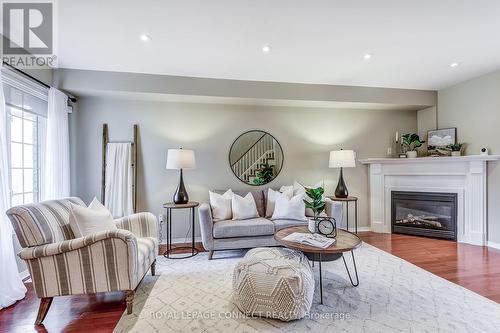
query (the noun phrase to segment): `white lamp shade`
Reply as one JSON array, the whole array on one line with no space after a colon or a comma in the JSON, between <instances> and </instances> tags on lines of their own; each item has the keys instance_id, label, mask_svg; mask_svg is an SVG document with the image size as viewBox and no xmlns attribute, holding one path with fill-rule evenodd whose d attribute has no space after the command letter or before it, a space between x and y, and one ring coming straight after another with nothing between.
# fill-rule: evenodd
<instances>
[{"instance_id":1,"label":"white lamp shade","mask_svg":"<svg viewBox=\"0 0 500 333\"><path fill-rule=\"evenodd\" d=\"M330 168L337 168L344 167L346 168L351 167L355 167L356 165L355 158L356 160L356 153L352 150L338 150L330 152L329 165Z\"/></svg>"},{"instance_id":2,"label":"white lamp shade","mask_svg":"<svg viewBox=\"0 0 500 333\"><path fill-rule=\"evenodd\" d=\"M192 169L196 167L195 155L193 150L179 149L169 149L168 151L167 158L166 169Z\"/></svg>"}]
</instances>

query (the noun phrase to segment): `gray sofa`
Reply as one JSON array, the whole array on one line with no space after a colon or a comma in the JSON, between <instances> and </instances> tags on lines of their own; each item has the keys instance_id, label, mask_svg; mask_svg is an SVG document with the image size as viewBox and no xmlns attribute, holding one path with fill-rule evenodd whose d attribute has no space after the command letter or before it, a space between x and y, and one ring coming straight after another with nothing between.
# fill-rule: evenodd
<instances>
[{"instance_id":1,"label":"gray sofa","mask_svg":"<svg viewBox=\"0 0 500 333\"><path fill-rule=\"evenodd\" d=\"M243 196L251 192L255 200L260 217L251 219L234 221L229 220L214 222L212 218L211 206L207 203L203 203L199 208L199 218L202 241L205 250L209 251L209 261L213 257L214 251L271 246L275 246L279 245L274 238L274 234L281 229L292 226L307 225L308 222L293 220L276 220L272 221L265 217L267 201L266 203L268 189L250 191L232 191L236 194ZM343 213L341 203L326 199L326 206L325 210L327 215L336 219L337 225L341 225ZM226 191L213 191L219 193L223 193Z\"/></svg>"}]
</instances>

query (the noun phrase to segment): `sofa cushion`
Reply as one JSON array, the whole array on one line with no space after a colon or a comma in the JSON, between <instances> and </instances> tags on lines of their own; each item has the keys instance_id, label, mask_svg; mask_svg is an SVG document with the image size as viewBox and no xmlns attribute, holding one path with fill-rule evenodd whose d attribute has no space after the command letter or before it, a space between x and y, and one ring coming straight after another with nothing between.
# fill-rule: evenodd
<instances>
[{"instance_id":1,"label":"sofa cushion","mask_svg":"<svg viewBox=\"0 0 500 333\"><path fill-rule=\"evenodd\" d=\"M255 219L239 220L235 221L231 220L224 221L220 221L214 224L213 229L213 234L214 238L244 237L247 236L259 236L274 235L274 224L270 220L263 218L253 218Z\"/></svg>"},{"instance_id":2,"label":"sofa cushion","mask_svg":"<svg viewBox=\"0 0 500 333\"><path fill-rule=\"evenodd\" d=\"M265 217L266 211L266 207L264 194L262 190L248 191L233 191L233 193L238 195L242 197L245 197L249 192L253 195L256 205L260 217ZM225 192L225 190L214 190L213 192L220 194L226 193Z\"/></svg>"},{"instance_id":3,"label":"sofa cushion","mask_svg":"<svg viewBox=\"0 0 500 333\"><path fill-rule=\"evenodd\" d=\"M289 220L283 219L279 219L277 220L273 220L275 231L276 232L282 229L289 227L299 226L308 225L308 221Z\"/></svg>"}]
</instances>

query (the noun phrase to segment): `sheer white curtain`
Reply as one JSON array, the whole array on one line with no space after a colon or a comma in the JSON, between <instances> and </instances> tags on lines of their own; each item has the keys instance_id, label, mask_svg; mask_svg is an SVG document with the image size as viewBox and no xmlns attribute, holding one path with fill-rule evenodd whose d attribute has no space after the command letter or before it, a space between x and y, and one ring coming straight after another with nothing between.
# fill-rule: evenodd
<instances>
[{"instance_id":1,"label":"sheer white curtain","mask_svg":"<svg viewBox=\"0 0 500 333\"><path fill-rule=\"evenodd\" d=\"M70 196L70 160L69 137L67 103L68 97L62 92L54 88L50 88L48 95L47 132L45 161L43 191L43 200L63 198Z\"/></svg>"},{"instance_id":2,"label":"sheer white curtain","mask_svg":"<svg viewBox=\"0 0 500 333\"><path fill-rule=\"evenodd\" d=\"M25 297L26 289L20 277L16 263L13 245L13 232L12 227L5 213L9 206L9 191L8 158L6 128L6 112L2 81L1 66L0 67L0 267L1 271L0 276L0 309L7 307Z\"/></svg>"}]
</instances>

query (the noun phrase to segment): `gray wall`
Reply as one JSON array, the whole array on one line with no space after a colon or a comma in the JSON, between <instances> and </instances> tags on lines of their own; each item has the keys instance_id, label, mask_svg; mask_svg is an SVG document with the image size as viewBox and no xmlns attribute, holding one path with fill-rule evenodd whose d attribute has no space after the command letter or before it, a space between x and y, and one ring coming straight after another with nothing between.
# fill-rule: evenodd
<instances>
[{"instance_id":1,"label":"gray wall","mask_svg":"<svg viewBox=\"0 0 500 333\"><path fill-rule=\"evenodd\" d=\"M458 142L467 142L466 154L479 154L480 147L488 147L491 154L500 154L500 137L499 133L500 117L500 71L499 71L438 91L438 127L442 128L451 127L457 127ZM488 162L488 235L489 241L500 244L500 207L498 203L500 199L500 162Z\"/></svg>"},{"instance_id":2,"label":"gray wall","mask_svg":"<svg viewBox=\"0 0 500 333\"><path fill-rule=\"evenodd\" d=\"M428 140L427 134L429 130L435 130L437 125L437 111L436 106L417 111L417 132L420 138L426 141L423 146L419 150L419 155L426 156L427 154L427 138Z\"/></svg>"},{"instance_id":3,"label":"gray wall","mask_svg":"<svg viewBox=\"0 0 500 333\"><path fill-rule=\"evenodd\" d=\"M423 90L331 85L235 80L188 77L135 73L114 72L67 69L56 69L53 74L53 82L58 88L80 95L90 94L94 92L102 92L148 94L167 94L173 96L186 96L200 100L205 103L207 99L216 100L230 99L267 101L275 104L284 103L292 101L296 103L355 103L359 105L374 104L417 110L436 105L437 99L436 91Z\"/></svg>"},{"instance_id":4,"label":"gray wall","mask_svg":"<svg viewBox=\"0 0 500 333\"><path fill-rule=\"evenodd\" d=\"M234 139L242 133L250 129L262 129L274 135L284 149L284 166L280 175L272 182L271 186L291 184L295 179L311 186L319 180L325 180L327 193L333 193L338 177L338 170L328 168L329 150L344 148L356 150L359 158L383 156L396 130L407 132L415 131L417 123L416 111L396 111L258 106L245 106L165 102L148 100L120 99L113 97L101 97L81 96L70 121L72 157L73 194L88 202L95 196L99 197L101 176L101 136L103 123L109 123L110 140L126 140L132 137L132 124L139 123L138 206L139 211L150 211L157 215L162 212L162 202L170 201L178 180L178 173L165 167L167 149L181 146L196 151L197 169L185 171L185 182L191 199L202 202L208 200L208 190L216 188L223 189L230 187L234 189L251 188L235 178L228 164L228 151ZM344 170L345 178L351 194L360 196L359 222L361 226L368 226L368 169L360 165L356 168ZM188 230L188 221L179 215L174 224L174 238L184 239Z\"/></svg>"},{"instance_id":5,"label":"gray wall","mask_svg":"<svg viewBox=\"0 0 500 333\"><path fill-rule=\"evenodd\" d=\"M27 69L23 68L21 70L41 81L48 85L52 85L53 75L53 69Z\"/></svg>"}]
</instances>

